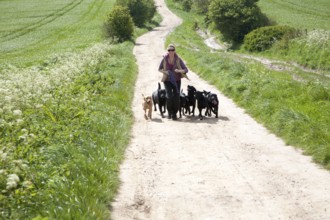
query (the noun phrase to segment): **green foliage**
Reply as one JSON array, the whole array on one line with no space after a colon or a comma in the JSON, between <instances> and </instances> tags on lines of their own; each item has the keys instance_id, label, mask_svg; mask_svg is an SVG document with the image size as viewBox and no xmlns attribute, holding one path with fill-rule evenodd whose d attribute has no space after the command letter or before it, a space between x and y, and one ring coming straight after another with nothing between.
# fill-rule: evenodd
<instances>
[{"instance_id":1,"label":"green foliage","mask_svg":"<svg viewBox=\"0 0 330 220\"><path fill-rule=\"evenodd\" d=\"M209 8L208 17L211 21L215 23L216 27L219 29L226 40L230 40L236 42L241 42L246 34L255 29L259 27L267 25L269 22L266 16L262 14L256 3L259 0L211 0Z\"/></svg>"},{"instance_id":2,"label":"green foliage","mask_svg":"<svg viewBox=\"0 0 330 220\"><path fill-rule=\"evenodd\" d=\"M192 7L193 3L193 1L191 0L183 0L182 3L183 9L186 11L190 11Z\"/></svg>"},{"instance_id":3,"label":"green foliage","mask_svg":"<svg viewBox=\"0 0 330 220\"><path fill-rule=\"evenodd\" d=\"M156 8L153 0L117 0L116 4L122 6L127 7L135 25L138 27L142 27L153 18L156 12Z\"/></svg>"},{"instance_id":4,"label":"green foliage","mask_svg":"<svg viewBox=\"0 0 330 220\"><path fill-rule=\"evenodd\" d=\"M292 38L297 36L298 31L295 30L295 29L288 26L266 26L268 27L264 27L258 28L252 31L245 36L244 41L244 48L249 51L263 51L268 49L275 43L282 40L282 39L286 42Z\"/></svg>"},{"instance_id":5,"label":"green foliage","mask_svg":"<svg viewBox=\"0 0 330 220\"><path fill-rule=\"evenodd\" d=\"M200 14L206 14L208 11L208 7L210 3L211 0L193 0L193 6L197 13Z\"/></svg>"},{"instance_id":6,"label":"green foliage","mask_svg":"<svg viewBox=\"0 0 330 220\"><path fill-rule=\"evenodd\" d=\"M111 37L112 39L117 40L121 42L132 39L133 34L134 30L134 26L132 18L129 12L128 8L118 5L114 6L110 13L109 13L104 25L106 32L107 36Z\"/></svg>"}]
</instances>

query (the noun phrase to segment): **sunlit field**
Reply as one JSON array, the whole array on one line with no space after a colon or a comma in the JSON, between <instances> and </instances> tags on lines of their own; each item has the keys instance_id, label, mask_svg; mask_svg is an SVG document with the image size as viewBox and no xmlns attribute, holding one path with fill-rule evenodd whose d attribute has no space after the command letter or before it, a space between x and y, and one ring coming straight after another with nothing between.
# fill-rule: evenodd
<instances>
[{"instance_id":1,"label":"sunlit field","mask_svg":"<svg viewBox=\"0 0 330 220\"><path fill-rule=\"evenodd\" d=\"M116 0L0 0L0 219L109 219L111 215L109 205L117 191L119 183L119 166L129 139L133 121L131 106L137 70L135 58L132 53L134 45L131 41L120 44L114 44L104 39L102 26L106 15L111 9ZM194 21L202 22L203 18L190 12L176 10L185 20L183 24L168 36L167 43L172 42L180 46L182 57L189 63L189 68L214 85L274 133L285 140L289 144L302 149L324 167L330 169L330 150L329 113L330 105L329 78L322 75L311 76L305 73L296 72L292 73L270 71L260 64L240 62L232 58L236 53L212 53L192 27ZM320 48L327 50L329 43L329 0L319 0L317 5L314 1L300 0L278 1L260 0L259 4L265 12L279 23L309 29L306 37L296 40L294 47L288 54L291 58L302 54L300 49L304 46L313 48L315 52L311 54L306 48L304 53L314 57L319 63L307 56L301 63L325 69L330 67L328 59L319 59L314 54L326 57ZM147 28L135 29L135 36L143 34L149 28L160 23L158 16ZM301 81L294 80L294 76L307 76Z\"/></svg>"},{"instance_id":2,"label":"sunlit field","mask_svg":"<svg viewBox=\"0 0 330 220\"><path fill-rule=\"evenodd\" d=\"M107 12L109 12L115 0L102 0L98 1L92 0L59 0L55 1L47 0L40 1L34 0L11 0L9 1L0 1L0 64L13 63L20 66L38 62L54 54L68 51L70 52L90 46L95 42L102 40L102 23Z\"/></svg>"},{"instance_id":3,"label":"sunlit field","mask_svg":"<svg viewBox=\"0 0 330 220\"><path fill-rule=\"evenodd\" d=\"M311 30L315 29L319 29L330 30L330 11L329 13L330 5L330 1L328 0L271 0L260 0L258 4L263 12L267 14L271 19L275 21L279 24L285 24L293 27Z\"/></svg>"}]
</instances>

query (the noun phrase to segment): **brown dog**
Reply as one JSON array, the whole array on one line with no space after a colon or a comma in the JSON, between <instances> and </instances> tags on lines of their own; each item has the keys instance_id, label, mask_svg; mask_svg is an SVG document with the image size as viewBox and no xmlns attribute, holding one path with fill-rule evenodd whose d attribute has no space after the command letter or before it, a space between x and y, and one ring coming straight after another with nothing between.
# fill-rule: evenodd
<instances>
[{"instance_id":1,"label":"brown dog","mask_svg":"<svg viewBox=\"0 0 330 220\"><path fill-rule=\"evenodd\" d=\"M144 114L145 119L148 120L149 117L151 120L152 116L152 109L153 103L152 105L152 100L151 96L145 96L142 94L144 101L142 105L143 106ZM148 115L147 113L148 110Z\"/></svg>"}]
</instances>

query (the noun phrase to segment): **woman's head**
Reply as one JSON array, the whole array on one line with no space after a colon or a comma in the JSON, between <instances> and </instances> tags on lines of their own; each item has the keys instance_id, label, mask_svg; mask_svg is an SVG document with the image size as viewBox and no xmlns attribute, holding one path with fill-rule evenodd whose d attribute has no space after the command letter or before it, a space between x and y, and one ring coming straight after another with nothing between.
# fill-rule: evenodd
<instances>
[{"instance_id":1,"label":"woman's head","mask_svg":"<svg viewBox=\"0 0 330 220\"><path fill-rule=\"evenodd\" d=\"M167 48L167 50L169 53L173 52L174 54L175 50L175 46L173 44L169 44Z\"/></svg>"}]
</instances>

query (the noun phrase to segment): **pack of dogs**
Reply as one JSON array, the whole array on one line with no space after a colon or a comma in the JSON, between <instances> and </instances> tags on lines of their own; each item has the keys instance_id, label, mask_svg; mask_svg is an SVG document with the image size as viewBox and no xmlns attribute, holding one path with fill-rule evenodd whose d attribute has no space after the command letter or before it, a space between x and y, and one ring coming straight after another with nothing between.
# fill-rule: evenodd
<instances>
[{"instance_id":1,"label":"pack of dogs","mask_svg":"<svg viewBox=\"0 0 330 220\"><path fill-rule=\"evenodd\" d=\"M187 93L183 93L183 88L180 93L180 100L179 117L182 118L182 115L189 116L195 116L196 105L199 112L198 116L200 120L203 120L203 112L205 109L204 116L212 117L212 112L215 116L215 118L218 118L218 113L219 103L218 99L217 94L213 93L209 91L201 90L203 91L198 91L194 86L188 85L187 88ZM165 89L162 89L160 83L158 83L158 88L153 92L151 97L147 95L147 97L143 96L144 100L143 105L145 119L151 118L151 112L153 104L154 111L157 111L157 106L160 113L163 118L166 111L166 93Z\"/></svg>"}]
</instances>

